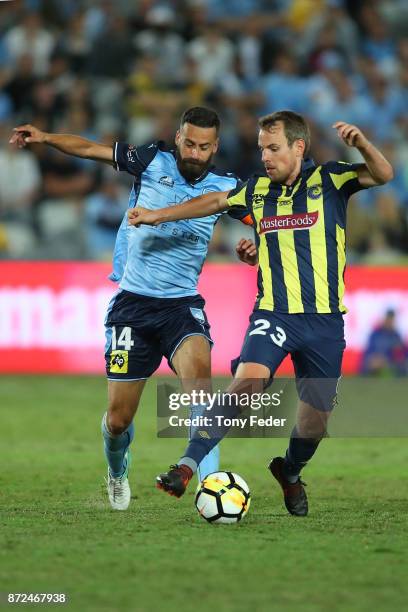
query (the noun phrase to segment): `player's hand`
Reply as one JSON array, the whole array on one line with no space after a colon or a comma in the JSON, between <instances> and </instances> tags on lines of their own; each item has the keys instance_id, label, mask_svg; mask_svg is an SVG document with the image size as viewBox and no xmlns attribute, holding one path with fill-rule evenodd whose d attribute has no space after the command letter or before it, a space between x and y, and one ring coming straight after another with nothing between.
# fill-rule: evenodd
<instances>
[{"instance_id":1,"label":"player's hand","mask_svg":"<svg viewBox=\"0 0 408 612\"><path fill-rule=\"evenodd\" d=\"M44 143L46 139L46 133L33 126L29 124L24 124L26 125L19 126L13 129L13 133L9 141L10 144L16 144L20 148L24 148L27 144L36 143Z\"/></svg>"},{"instance_id":2,"label":"player's hand","mask_svg":"<svg viewBox=\"0 0 408 612\"><path fill-rule=\"evenodd\" d=\"M368 140L357 126L340 121L334 123L332 127L337 130L337 134L343 141L347 145L351 147L361 148L365 148L369 144Z\"/></svg>"},{"instance_id":3,"label":"player's hand","mask_svg":"<svg viewBox=\"0 0 408 612\"><path fill-rule=\"evenodd\" d=\"M256 245L251 240L247 239L241 239L236 247L236 252L240 260L243 262L253 266L258 263L258 257Z\"/></svg>"},{"instance_id":4,"label":"player's hand","mask_svg":"<svg viewBox=\"0 0 408 612\"><path fill-rule=\"evenodd\" d=\"M157 225L159 222L158 218L157 211L145 209L141 207L137 207L129 209L128 214L128 224L133 226L138 227L142 224L149 225Z\"/></svg>"}]
</instances>

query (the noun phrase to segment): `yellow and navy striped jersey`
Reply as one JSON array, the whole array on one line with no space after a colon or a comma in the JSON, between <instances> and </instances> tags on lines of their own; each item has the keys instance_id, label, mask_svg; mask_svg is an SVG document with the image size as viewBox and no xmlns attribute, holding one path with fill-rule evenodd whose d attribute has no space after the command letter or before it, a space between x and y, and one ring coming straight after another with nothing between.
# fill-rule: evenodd
<instances>
[{"instance_id":1,"label":"yellow and navy striped jersey","mask_svg":"<svg viewBox=\"0 0 408 612\"><path fill-rule=\"evenodd\" d=\"M317 167L312 160L303 160L300 174L291 186L273 183L268 176L255 175L242 185L229 192L227 201L231 211L247 208L251 215L255 229L259 260L257 308L286 313L326 313L347 312L343 302L344 289L346 208L349 197L354 193L364 188L359 182L357 176L358 165L341 162L329 162Z\"/></svg>"}]
</instances>

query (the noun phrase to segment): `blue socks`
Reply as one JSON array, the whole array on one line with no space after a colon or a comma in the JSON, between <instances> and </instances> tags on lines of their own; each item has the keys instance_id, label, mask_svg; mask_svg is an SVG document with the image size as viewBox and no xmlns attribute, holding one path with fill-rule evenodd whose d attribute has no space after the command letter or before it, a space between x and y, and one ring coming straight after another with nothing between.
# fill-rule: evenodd
<instances>
[{"instance_id":1,"label":"blue socks","mask_svg":"<svg viewBox=\"0 0 408 612\"><path fill-rule=\"evenodd\" d=\"M211 472L219 470L219 451L217 446L230 429L230 425L225 425L222 419L220 425L217 425L217 415L224 416L225 409L222 405L215 403L212 410L208 415L212 424L202 427L192 427L190 430L190 439L189 444L183 456L178 462L178 464L183 464L189 467L193 472L199 471L199 478L201 479ZM239 408L236 404L230 403L228 416L235 416L239 414ZM191 414L204 415L205 406L195 406L191 408ZM209 456L209 463L206 461Z\"/></svg>"},{"instance_id":2,"label":"blue socks","mask_svg":"<svg viewBox=\"0 0 408 612\"><path fill-rule=\"evenodd\" d=\"M104 441L104 449L108 464L111 476L116 478L122 476L127 468L127 463L125 460L125 455L134 437L134 426L133 421L123 433L117 436L112 435L107 426L106 420L107 414L106 412L102 419L102 424L101 428Z\"/></svg>"},{"instance_id":3,"label":"blue socks","mask_svg":"<svg viewBox=\"0 0 408 612\"><path fill-rule=\"evenodd\" d=\"M102 419L101 427L104 443L104 448L105 454L109 467L110 474L114 477L119 477L123 475L126 470L127 466L125 459L125 455L134 437L134 426L133 421L129 426L122 434L115 436L109 431L106 421L107 413L105 413ZM198 471L198 478L201 480L210 473L215 472L219 470L219 448L216 444L216 440L204 440L211 443L213 447L209 453L205 449L200 458L198 469L195 463L193 471ZM191 408L191 418L198 416L202 416L205 412L205 406L198 405ZM198 428L190 428L190 437L191 439ZM202 438L198 438L197 442L202 442Z\"/></svg>"},{"instance_id":4,"label":"blue socks","mask_svg":"<svg viewBox=\"0 0 408 612\"><path fill-rule=\"evenodd\" d=\"M197 471L197 475L200 482L209 474L215 472L219 471L219 465L220 453L219 446L217 445L204 457L198 467Z\"/></svg>"},{"instance_id":5,"label":"blue socks","mask_svg":"<svg viewBox=\"0 0 408 612\"><path fill-rule=\"evenodd\" d=\"M217 445L212 448L209 453L205 455L199 463L198 467L195 466L197 470L197 475L200 482L210 473L219 471L219 459L220 455L219 446ZM206 405L193 405L190 409L190 417L192 418L202 416L206 414ZM191 441L197 431L201 427L190 427L189 437Z\"/></svg>"}]
</instances>

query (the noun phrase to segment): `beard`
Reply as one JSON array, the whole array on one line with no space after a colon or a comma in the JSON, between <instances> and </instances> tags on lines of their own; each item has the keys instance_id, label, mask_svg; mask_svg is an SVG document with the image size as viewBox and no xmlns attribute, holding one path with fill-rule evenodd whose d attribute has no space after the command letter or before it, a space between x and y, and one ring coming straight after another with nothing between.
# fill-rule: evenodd
<instances>
[{"instance_id":1,"label":"beard","mask_svg":"<svg viewBox=\"0 0 408 612\"><path fill-rule=\"evenodd\" d=\"M204 162L189 158L182 158L178 148L176 148L176 156L177 164L179 171L188 183L196 180L205 173L210 166L212 161L213 155L210 156L208 160Z\"/></svg>"}]
</instances>

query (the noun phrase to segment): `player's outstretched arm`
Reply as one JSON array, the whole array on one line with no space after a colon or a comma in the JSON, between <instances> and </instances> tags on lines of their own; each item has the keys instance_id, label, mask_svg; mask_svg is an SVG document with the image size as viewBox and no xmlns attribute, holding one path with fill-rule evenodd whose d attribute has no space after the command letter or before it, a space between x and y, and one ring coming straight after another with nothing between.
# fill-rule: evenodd
<instances>
[{"instance_id":1,"label":"player's outstretched arm","mask_svg":"<svg viewBox=\"0 0 408 612\"><path fill-rule=\"evenodd\" d=\"M78 157L90 159L107 163L114 166L113 155L113 150L112 146L97 143L75 135L46 133L29 124L27 124L13 128L13 133L9 141L10 144L16 144L19 148L23 148L28 144L41 143L49 145L64 153Z\"/></svg>"},{"instance_id":2,"label":"player's outstretched arm","mask_svg":"<svg viewBox=\"0 0 408 612\"><path fill-rule=\"evenodd\" d=\"M337 130L338 135L348 146L358 148L365 161L357 171L359 181L362 186L368 187L385 184L393 179L394 175L392 166L379 150L369 141L358 127L338 120L332 127Z\"/></svg>"},{"instance_id":3,"label":"player's outstretched arm","mask_svg":"<svg viewBox=\"0 0 408 612\"><path fill-rule=\"evenodd\" d=\"M223 192L213 192L192 199L184 203L156 210L149 210L138 207L130 209L128 213L128 223L137 227L142 224L151 225L157 225L161 223L185 219L204 217L212 215L228 209L227 198L229 191Z\"/></svg>"}]
</instances>

